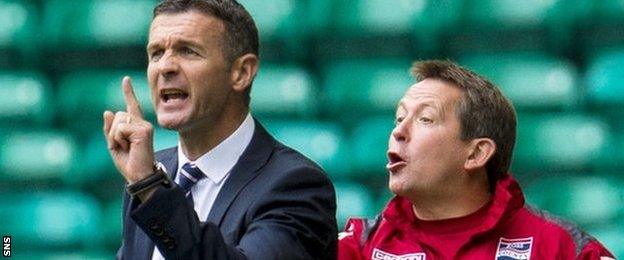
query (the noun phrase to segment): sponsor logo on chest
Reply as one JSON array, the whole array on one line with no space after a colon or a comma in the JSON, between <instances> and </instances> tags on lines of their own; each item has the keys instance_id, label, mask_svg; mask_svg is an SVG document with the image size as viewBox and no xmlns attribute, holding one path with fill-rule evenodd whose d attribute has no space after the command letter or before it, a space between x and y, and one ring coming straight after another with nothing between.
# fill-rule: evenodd
<instances>
[{"instance_id":1,"label":"sponsor logo on chest","mask_svg":"<svg viewBox=\"0 0 624 260\"><path fill-rule=\"evenodd\" d=\"M532 244L533 237L512 239L509 239L501 237L498 244L495 260L526 260L530 259Z\"/></svg>"},{"instance_id":2,"label":"sponsor logo on chest","mask_svg":"<svg viewBox=\"0 0 624 260\"><path fill-rule=\"evenodd\" d=\"M372 254L371 259L376 260L424 260L426 259L426 255L422 252L418 253L411 253L407 254L399 255L392 254L375 248Z\"/></svg>"}]
</instances>

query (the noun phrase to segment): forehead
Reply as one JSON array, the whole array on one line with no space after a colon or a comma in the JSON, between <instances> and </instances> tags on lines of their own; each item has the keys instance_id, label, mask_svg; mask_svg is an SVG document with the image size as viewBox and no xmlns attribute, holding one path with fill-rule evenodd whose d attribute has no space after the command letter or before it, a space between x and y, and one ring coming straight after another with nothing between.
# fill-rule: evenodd
<instances>
[{"instance_id":1,"label":"forehead","mask_svg":"<svg viewBox=\"0 0 624 260\"><path fill-rule=\"evenodd\" d=\"M435 79L425 79L409 87L400 102L404 106L412 106L424 103L428 103L437 106L451 107L462 98L463 92L461 89L446 81Z\"/></svg>"},{"instance_id":2,"label":"forehead","mask_svg":"<svg viewBox=\"0 0 624 260\"><path fill-rule=\"evenodd\" d=\"M196 11L188 11L186 12L170 14L166 13L160 14L153 19L150 29L149 38L150 43L157 41L165 40L169 38L178 39L195 39L202 40L213 39L216 37L220 37L225 30L225 26L221 20L212 16Z\"/></svg>"}]
</instances>

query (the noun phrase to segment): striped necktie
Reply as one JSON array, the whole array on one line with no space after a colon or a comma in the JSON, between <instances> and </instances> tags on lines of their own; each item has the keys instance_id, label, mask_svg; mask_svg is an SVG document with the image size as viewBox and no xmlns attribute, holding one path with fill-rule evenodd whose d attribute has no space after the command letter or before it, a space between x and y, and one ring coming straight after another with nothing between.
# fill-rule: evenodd
<instances>
[{"instance_id":1,"label":"striped necktie","mask_svg":"<svg viewBox=\"0 0 624 260\"><path fill-rule=\"evenodd\" d=\"M178 181L178 185L184 190L187 200L193 205L193 198L192 194L191 189L198 181L206 177L202 171L195 164L187 163L182 166L179 177Z\"/></svg>"}]
</instances>

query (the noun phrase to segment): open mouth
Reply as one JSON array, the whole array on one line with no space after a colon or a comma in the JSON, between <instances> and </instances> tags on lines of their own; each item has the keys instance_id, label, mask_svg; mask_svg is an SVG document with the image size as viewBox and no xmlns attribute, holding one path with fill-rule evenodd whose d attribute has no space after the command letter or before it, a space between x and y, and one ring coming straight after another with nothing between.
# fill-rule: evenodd
<instances>
[{"instance_id":1,"label":"open mouth","mask_svg":"<svg viewBox=\"0 0 624 260\"><path fill-rule=\"evenodd\" d=\"M404 162L403 158L395 152L388 152L388 160L390 164L396 164L394 163Z\"/></svg>"},{"instance_id":2,"label":"open mouth","mask_svg":"<svg viewBox=\"0 0 624 260\"><path fill-rule=\"evenodd\" d=\"M182 90L178 89L165 89L160 91L160 98L166 103L173 100L183 100L187 98L188 98L188 93Z\"/></svg>"},{"instance_id":3,"label":"open mouth","mask_svg":"<svg viewBox=\"0 0 624 260\"><path fill-rule=\"evenodd\" d=\"M398 153L391 151L387 154L388 159L388 163L386 167L388 171L393 172L395 172L406 165L406 162Z\"/></svg>"}]
</instances>

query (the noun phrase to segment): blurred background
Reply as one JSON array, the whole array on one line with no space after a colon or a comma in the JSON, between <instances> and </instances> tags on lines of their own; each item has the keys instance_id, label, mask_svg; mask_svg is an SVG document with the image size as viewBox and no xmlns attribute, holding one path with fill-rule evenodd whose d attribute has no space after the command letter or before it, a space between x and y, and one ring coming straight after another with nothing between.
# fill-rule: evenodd
<instances>
[{"instance_id":1,"label":"blurred background","mask_svg":"<svg viewBox=\"0 0 624 260\"><path fill-rule=\"evenodd\" d=\"M523 187L529 202L577 224L598 238L618 256L624 257L624 134L624 0L242 0L259 25L262 66L252 88L252 111L278 139L316 160L331 175L337 190L340 229L348 216L375 216L391 196L386 187L385 153L396 104L407 87L415 83L407 71L415 59L451 58L497 82L514 104L519 116L518 140L512 170ZM121 242L121 200L124 184L109 158L101 130L103 110L124 110L120 84L123 75L131 75L147 116L154 121L145 74L146 62L145 46L154 0L0 0L0 94L7 99L0 103L0 220L0 234L13 236L13 256L17 259L111 259ZM160 149L177 144L176 133L157 129L154 148Z\"/></svg>"}]
</instances>

